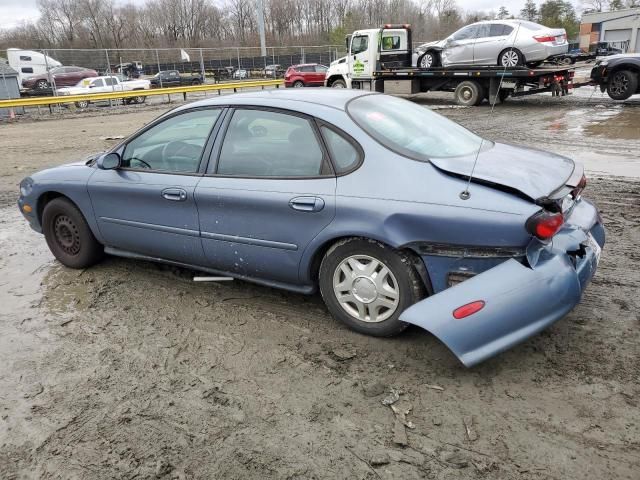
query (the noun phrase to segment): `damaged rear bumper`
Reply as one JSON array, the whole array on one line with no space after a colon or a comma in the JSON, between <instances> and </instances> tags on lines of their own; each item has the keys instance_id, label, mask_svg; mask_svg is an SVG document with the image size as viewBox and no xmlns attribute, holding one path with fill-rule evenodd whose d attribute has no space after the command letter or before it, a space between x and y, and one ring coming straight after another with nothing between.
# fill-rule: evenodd
<instances>
[{"instance_id":1,"label":"damaged rear bumper","mask_svg":"<svg viewBox=\"0 0 640 480\"><path fill-rule=\"evenodd\" d=\"M569 313L579 302L584 290L596 271L601 249L605 241L605 233L596 210L592 205L585 201L572 215L571 222L555 236L551 244L545 245L535 242L527 250L527 262L510 259L484 272L413 305L400 316L401 320L424 328L443 342L459 359L465 366L472 366L517 344L537 333ZM484 308L461 320L453 317L453 310L475 301L485 301Z\"/></svg>"}]
</instances>

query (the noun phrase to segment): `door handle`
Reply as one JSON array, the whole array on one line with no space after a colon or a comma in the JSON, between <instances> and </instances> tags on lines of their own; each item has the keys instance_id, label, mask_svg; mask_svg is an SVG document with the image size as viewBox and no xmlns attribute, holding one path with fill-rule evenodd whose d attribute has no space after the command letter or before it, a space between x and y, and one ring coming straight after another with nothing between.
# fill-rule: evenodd
<instances>
[{"instance_id":1,"label":"door handle","mask_svg":"<svg viewBox=\"0 0 640 480\"><path fill-rule=\"evenodd\" d=\"M298 211L311 212L317 212L323 209L325 205L324 199L318 197L304 196L296 197L290 200L288 205L293 209Z\"/></svg>"},{"instance_id":2,"label":"door handle","mask_svg":"<svg viewBox=\"0 0 640 480\"><path fill-rule=\"evenodd\" d=\"M167 188L162 191L161 195L164 199L172 201L186 201L187 197L187 193L184 189L178 188Z\"/></svg>"}]
</instances>

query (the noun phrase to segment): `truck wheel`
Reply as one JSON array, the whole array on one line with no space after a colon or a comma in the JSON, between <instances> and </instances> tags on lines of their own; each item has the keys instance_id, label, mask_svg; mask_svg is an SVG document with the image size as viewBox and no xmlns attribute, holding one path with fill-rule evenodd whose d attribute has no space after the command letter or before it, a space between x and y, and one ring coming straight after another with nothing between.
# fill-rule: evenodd
<instances>
[{"instance_id":1,"label":"truck wheel","mask_svg":"<svg viewBox=\"0 0 640 480\"><path fill-rule=\"evenodd\" d=\"M138 97L133 97L133 102L137 104L141 104L145 102L146 100L146 96L136 96Z\"/></svg>"},{"instance_id":2,"label":"truck wheel","mask_svg":"<svg viewBox=\"0 0 640 480\"><path fill-rule=\"evenodd\" d=\"M480 105L485 96L483 87L475 81L462 81L457 87L454 94L456 101L459 105L470 106L475 106Z\"/></svg>"},{"instance_id":3,"label":"truck wheel","mask_svg":"<svg viewBox=\"0 0 640 480\"><path fill-rule=\"evenodd\" d=\"M513 48L509 48L501 52L498 58L498 65L509 68L514 68L525 64L524 58L522 54L519 50Z\"/></svg>"},{"instance_id":4,"label":"truck wheel","mask_svg":"<svg viewBox=\"0 0 640 480\"><path fill-rule=\"evenodd\" d=\"M85 109L89 106L89 102L86 100L82 101L75 102L76 107L80 109Z\"/></svg>"},{"instance_id":5,"label":"truck wheel","mask_svg":"<svg viewBox=\"0 0 640 480\"><path fill-rule=\"evenodd\" d=\"M620 70L611 75L607 87L607 92L610 97L615 100L625 100L635 94L638 88L638 76L633 72L626 70Z\"/></svg>"},{"instance_id":6,"label":"truck wheel","mask_svg":"<svg viewBox=\"0 0 640 480\"><path fill-rule=\"evenodd\" d=\"M399 320L402 312L422 298L423 292L422 282L410 259L402 253L375 241L358 238L350 238L338 242L329 249L322 260L319 273L319 286L324 301L333 317L342 322L355 331L374 336L393 336L404 330L409 325Z\"/></svg>"},{"instance_id":7,"label":"truck wheel","mask_svg":"<svg viewBox=\"0 0 640 480\"><path fill-rule=\"evenodd\" d=\"M417 66L422 69L427 69L441 66L440 56L434 51L427 51L417 59Z\"/></svg>"},{"instance_id":8,"label":"truck wheel","mask_svg":"<svg viewBox=\"0 0 640 480\"><path fill-rule=\"evenodd\" d=\"M334 80L331 85L332 88L346 88L346 83L341 79L336 79L338 80Z\"/></svg>"}]
</instances>

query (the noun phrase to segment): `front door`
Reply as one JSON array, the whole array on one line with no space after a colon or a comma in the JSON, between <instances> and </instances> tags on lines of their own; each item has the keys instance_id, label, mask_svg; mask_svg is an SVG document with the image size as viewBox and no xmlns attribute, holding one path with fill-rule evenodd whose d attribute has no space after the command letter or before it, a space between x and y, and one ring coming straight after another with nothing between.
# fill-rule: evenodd
<instances>
[{"instance_id":1,"label":"front door","mask_svg":"<svg viewBox=\"0 0 640 480\"><path fill-rule=\"evenodd\" d=\"M221 109L196 109L176 114L161 120L128 142L120 151L122 160L120 168L113 170L97 170L90 179L88 188L98 225L106 246L140 254L191 264L204 264L204 257L200 239L198 215L194 194L196 185L201 178L201 159L220 113Z\"/></svg>"},{"instance_id":2,"label":"front door","mask_svg":"<svg viewBox=\"0 0 640 480\"><path fill-rule=\"evenodd\" d=\"M207 260L212 268L239 275L295 285L299 280L298 269L303 252L312 239L331 222L334 216L336 179L319 140L319 134L313 121L307 117L289 112L252 108L239 108L228 116L225 137L216 142L208 173L197 186L195 195L199 210L202 242Z\"/></svg>"},{"instance_id":3,"label":"front door","mask_svg":"<svg viewBox=\"0 0 640 480\"><path fill-rule=\"evenodd\" d=\"M376 46L368 34L355 34L351 40L351 46L349 59L349 63L351 75L353 79L371 77L374 65L370 60L371 55L369 51L370 48L377 48Z\"/></svg>"},{"instance_id":4,"label":"front door","mask_svg":"<svg viewBox=\"0 0 640 480\"><path fill-rule=\"evenodd\" d=\"M476 40L476 35L478 31L478 25L470 25L459 30L446 40L442 54L443 66L456 65L469 65L473 64L473 45Z\"/></svg>"}]
</instances>

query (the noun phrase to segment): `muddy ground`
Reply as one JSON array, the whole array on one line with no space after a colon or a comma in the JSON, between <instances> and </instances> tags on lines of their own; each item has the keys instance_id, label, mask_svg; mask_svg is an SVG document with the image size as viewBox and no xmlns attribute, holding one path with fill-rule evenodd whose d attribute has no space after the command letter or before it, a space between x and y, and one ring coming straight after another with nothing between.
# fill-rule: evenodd
<instances>
[{"instance_id":1,"label":"muddy ground","mask_svg":"<svg viewBox=\"0 0 640 480\"><path fill-rule=\"evenodd\" d=\"M488 120L489 108L449 109L446 96L419 100L490 138L550 149L585 161L591 174L586 194L600 205L609 236L598 273L574 312L535 338L474 368L466 370L436 339L414 327L394 339L369 338L349 331L330 317L318 296L307 297L244 283L193 284L191 272L148 263L112 258L83 272L64 268L51 256L42 237L29 229L15 206L18 180L36 169L69 161L113 144L104 136L129 134L168 107L159 105L117 110L96 107L93 111L22 119L12 124L0 124L0 450L0 478L360 478L364 479L461 478L512 479L639 479L640 464L640 253L640 100L616 104L598 94L558 99L543 96L507 102ZM381 403L391 388L401 392L398 405L415 428L407 429L408 447L394 444L394 413Z\"/></svg>"}]
</instances>

